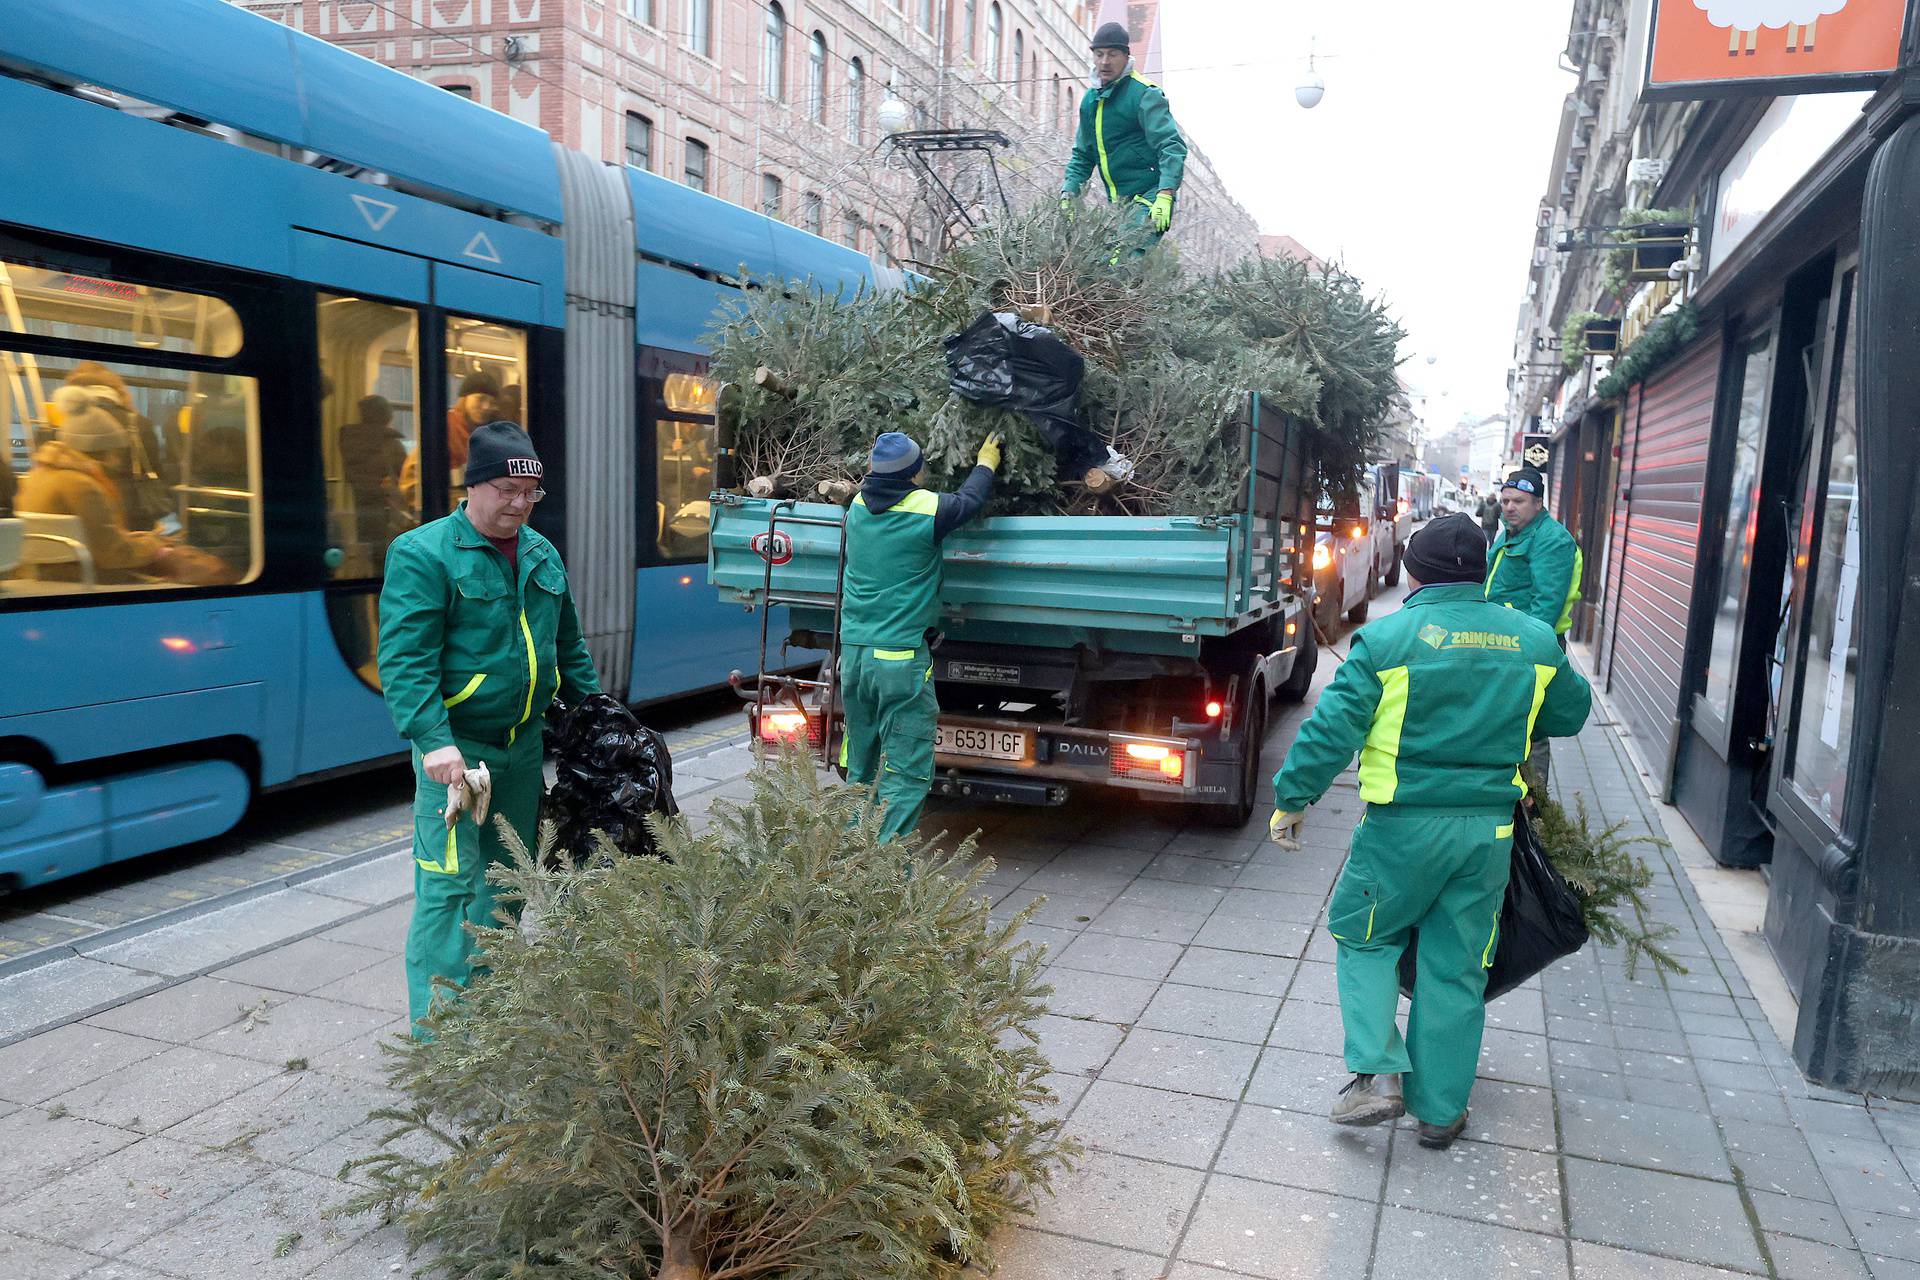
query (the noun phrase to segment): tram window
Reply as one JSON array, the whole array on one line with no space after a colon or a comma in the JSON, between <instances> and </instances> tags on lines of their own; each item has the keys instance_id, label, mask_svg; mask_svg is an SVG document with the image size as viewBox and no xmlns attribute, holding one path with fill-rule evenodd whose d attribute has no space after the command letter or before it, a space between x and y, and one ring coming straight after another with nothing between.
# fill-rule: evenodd
<instances>
[{"instance_id":1,"label":"tram window","mask_svg":"<svg viewBox=\"0 0 1920 1280\"><path fill-rule=\"evenodd\" d=\"M242 340L242 324L231 306L212 296L137 284L0 260L0 332L141 348L149 351L222 357L238 353Z\"/></svg>"},{"instance_id":2,"label":"tram window","mask_svg":"<svg viewBox=\"0 0 1920 1280\"><path fill-rule=\"evenodd\" d=\"M0 350L0 433L24 541L0 563L0 597L244 583L258 576L262 557L258 398L254 379L115 362L111 364Z\"/></svg>"},{"instance_id":3,"label":"tram window","mask_svg":"<svg viewBox=\"0 0 1920 1280\"><path fill-rule=\"evenodd\" d=\"M447 414L447 444L452 485L452 504L457 505L462 495L468 441L474 428L503 419L526 427L528 336L524 329L476 319L451 317L446 324Z\"/></svg>"},{"instance_id":4,"label":"tram window","mask_svg":"<svg viewBox=\"0 0 1920 1280\"><path fill-rule=\"evenodd\" d=\"M714 489L718 441L714 416L718 385L711 379L684 372L668 374L662 382L659 403L663 411L655 422L657 550L662 560L681 561L706 557L710 509L709 498Z\"/></svg>"},{"instance_id":5,"label":"tram window","mask_svg":"<svg viewBox=\"0 0 1920 1280\"><path fill-rule=\"evenodd\" d=\"M418 315L413 309L360 298L321 293L317 305L318 355L323 378L322 445L328 512L328 545L343 552L330 572L336 580L378 577L392 539L420 522L418 471Z\"/></svg>"}]
</instances>

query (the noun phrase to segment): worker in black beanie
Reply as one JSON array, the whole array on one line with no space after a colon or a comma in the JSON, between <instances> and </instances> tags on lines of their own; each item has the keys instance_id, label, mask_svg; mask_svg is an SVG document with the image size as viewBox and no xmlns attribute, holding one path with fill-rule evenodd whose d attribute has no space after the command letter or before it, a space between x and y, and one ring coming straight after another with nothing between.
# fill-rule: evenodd
<instances>
[{"instance_id":1,"label":"worker in black beanie","mask_svg":"<svg viewBox=\"0 0 1920 1280\"><path fill-rule=\"evenodd\" d=\"M1576 734L1590 714L1591 691L1541 620L1483 599L1486 544L1473 518L1460 513L1432 521L1410 540L1404 568L1415 587L1402 608L1361 628L1275 776L1271 835L1282 848L1295 848L1306 811L1359 754L1358 785L1366 809L1328 907L1328 929L1337 947L1337 981L1350 1083L1333 1099L1329 1117L1338 1125L1372 1125L1412 1112L1422 1147L1445 1148L1464 1130L1484 1030L1486 978L1508 876L1517 802L1527 794L1520 772L1532 738ZM1411 1014L1404 1038L1396 1023L1401 957L1415 929L1419 939Z\"/></svg>"},{"instance_id":2,"label":"worker in black beanie","mask_svg":"<svg viewBox=\"0 0 1920 1280\"><path fill-rule=\"evenodd\" d=\"M465 498L451 514L398 535L388 553L380 602L378 664L382 695L397 730L411 745L416 788L413 816L414 897L405 953L409 1011L417 1035L430 1007L453 996L474 975L474 942L466 927L494 925L497 890L486 871L511 858L497 821L502 818L528 850L537 849L543 780L542 714L558 693L570 706L601 690L557 548L527 523L545 495L543 465L527 433L512 422L490 421L474 429L468 443Z\"/></svg>"},{"instance_id":3,"label":"worker in black beanie","mask_svg":"<svg viewBox=\"0 0 1920 1280\"><path fill-rule=\"evenodd\" d=\"M1165 92L1133 70L1127 28L1115 21L1101 25L1091 43L1097 86L1087 91L1080 105L1076 137L1064 177L1061 200L1069 212L1089 180L1097 177L1100 191L1110 203L1122 206L1129 224L1148 228L1156 241L1172 225L1175 198L1182 181L1187 147L1170 110Z\"/></svg>"}]
</instances>

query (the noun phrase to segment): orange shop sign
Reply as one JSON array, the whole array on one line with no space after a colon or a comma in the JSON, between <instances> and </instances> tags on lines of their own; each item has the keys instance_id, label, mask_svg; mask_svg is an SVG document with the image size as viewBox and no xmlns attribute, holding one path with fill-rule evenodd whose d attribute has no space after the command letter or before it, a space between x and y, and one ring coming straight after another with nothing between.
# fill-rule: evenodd
<instances>
[{"instance_id":1,"label":"orange shop sign","mask_svg":"<svg viewBox=\"0 0 1920 1280\"><path fill-rule=\"evenodd\" d=\"M1845 90L1872 86L1897 68L1909 0L1655 0L1646 96L1653 98L1703 98L1745 93L1783 94Z\"/></svg>"}]
</instances>

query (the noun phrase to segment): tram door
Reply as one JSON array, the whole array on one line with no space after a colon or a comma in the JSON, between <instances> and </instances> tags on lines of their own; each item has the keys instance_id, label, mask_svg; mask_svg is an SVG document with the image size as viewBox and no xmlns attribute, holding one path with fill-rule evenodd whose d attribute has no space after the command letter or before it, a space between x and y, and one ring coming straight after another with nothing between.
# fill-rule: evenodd
<instances>
[{"instance_id":1,"label":"tram door","mask_svg":"<svg viewBox=\"0 0 1920 1280\"><path fill-rule=\"evenodd\" d=\"M321 439L326 498L326 634L333 647L331 662L316 658L309 668L302 770L324 769L386 753L368 745L390 740L395 753L406 748L394 733L379 694L379 596L387 551L401 533L451 512L464 497L463 473L472 430L503 419L526 425L544 452L548 415L536 397L558 389L533 387L530 344L540 299L537 285L390 252L366 249L384 268L360 290L321 288L316 295L316 331L321 378Z\"/></svg>"}]
</instances>

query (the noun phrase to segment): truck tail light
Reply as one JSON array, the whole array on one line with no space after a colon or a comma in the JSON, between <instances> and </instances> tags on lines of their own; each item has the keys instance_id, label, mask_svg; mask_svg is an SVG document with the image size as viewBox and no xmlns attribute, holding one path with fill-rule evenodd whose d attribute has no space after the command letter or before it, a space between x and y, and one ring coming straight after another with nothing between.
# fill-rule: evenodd
<instances>
[{"instance_id":1,"label":"truck tail light","mask_svg":"<svg viewBox=\"0 0 1920 1280\"><path fill-rule=\"evenodd\" d=\"M816 746L819 741L819 732L816 721L808 714L796 710L782 709L765 711L759 719L758 736L762 742L778 744L797 743L803 740Z\"/></svg>"},{"instance_id":2,"label":"truck tail light","mask_svg":"<svg viewBox=\"0 0 1920 1280\"><path fill-rule=\"evenodd\" d=\"M1151 743L1125 743L1122 750L1111 754L1112 773L1115 777L1175 784L1183 783L1185 774L1185 748Z\"/></svg>"},{"instance_id":3,"label":"truck tail light","mask_svg":"<svg viewBox=\"0 0 1920 1280\"><path fill-rule=\"evenodd\" d=\"M1222 703L1216 700L1210 700L1205 705L1205 711L1208 719L1218 719L1223 712L1224 708Z\"/></svg>"},{"instance_id":4,"label":"truck tail light","mask_svg":"<svg viewBox=\"0 0 1920 1280\"><path fill-rule=\"evenodd\" d=\"M1366 536L1366 530L1364 526L1360 524L1356 524L1349 530L1349 537L1353 540L1360 540Z\"/></svg>"}]
</instances>

